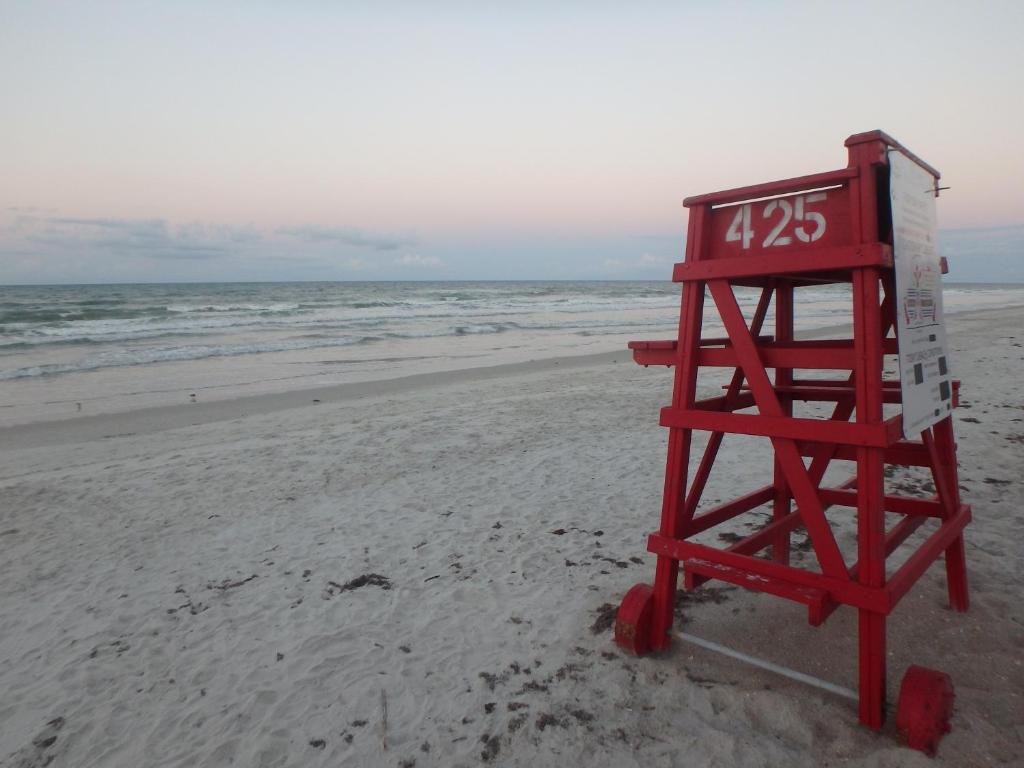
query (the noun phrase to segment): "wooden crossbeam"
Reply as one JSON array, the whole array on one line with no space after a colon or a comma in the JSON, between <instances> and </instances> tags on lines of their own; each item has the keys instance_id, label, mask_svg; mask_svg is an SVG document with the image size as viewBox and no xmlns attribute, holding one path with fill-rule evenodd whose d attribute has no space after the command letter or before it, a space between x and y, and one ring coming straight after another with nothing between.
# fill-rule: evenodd
<instances>
[{"instance_id":1,"label":"wooden crossbeam","mask_svg":"<svg viewBox=\"0 0 1024 768\"><path fill-rule=\"evenodd\" d=\"M711 433L700 463L686 497L684 511L684 530L688 530L707 483L711 469L717 456L724 434L721 430ZM740 368L736 368L729 384L720 411L730 411L747 406L746 398L740 392L745 376ZM762 292L751 323L751 332L755 335L759 333L766 317L772 294L772 289L766 287Z\"/></svg>"},{"instance_id":2,"label":"wooden crossbeam","mask_svg":"<svg viewBox=\"0 0 1024 768\"><path fill-rule=\"evenodd\" d=\"M774 255L770 260L760 256L752 256L693 263L682 262L674 265L672 280L676 282L742 277L748 278L757 276L786 275L813 272L831 271L867 267L893 267L892 247L879 243L816 249L789 254Z\"/></svg>"},{"instance_id":3,"label":"wooden crossbeam","mask_svg":"<svg viewBox=\"0 0 1024 768\"><path fill-rule=\"evenodd\" d=\"M648 538L648 549L651 553L680 561L697 558L800 585L823 589L841 603L884 613L888 611L889 603L885 590L867 587L849 579L845 571L843 577L837 578L806 570L792 567L749 555L734 553L686 540L673 539L652 533Z\"/></svg>"},{"instance_id":4,"label":"wooden crossbeam","mask_svg":"<svg viewBox=\"0 0 1024 768\"><path fill-rule=\"evenodd\" d=\"M772 441L777 458L810 536L815 553L823 573L834 579L849 580L849 576L843 557L827 520L815 486L811 481L792 438L773 437ZM709 288L734 347L735 352L763 416L787 420L782 409L731 287L726 280L709 281Z\"/></svg>"}]
</instances>

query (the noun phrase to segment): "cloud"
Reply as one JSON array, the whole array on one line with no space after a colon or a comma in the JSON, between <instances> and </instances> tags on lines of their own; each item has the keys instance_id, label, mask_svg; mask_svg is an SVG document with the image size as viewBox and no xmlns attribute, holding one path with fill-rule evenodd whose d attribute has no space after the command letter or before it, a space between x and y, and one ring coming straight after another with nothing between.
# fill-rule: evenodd
<instances>
[{"instance_id":1,"label":"cloud","mask_svg":"<svg viewBox=\"0 0 1024 768\"><path fill-rule=\"evenodd\" d=\"M102 282L222 279L340 279L353 275L393 279L396 270L440 266L438 258L393 251L416 241L410 236L375 233L353 227L315 224L264 228L204 222L180 222L163 218L87 217L65 212L13 206L0 209L0 282L98 281Z\"/></svg>"},{"instance_id":2,"label":"cloud","mask_svg":"<svg viewBox=\"0 0 1024 768\"><path fill-rule=\"evenodd\" d=\"M351 227L333 227L318 225L303 225L297 226L280 227L276 230L277 234L296 238L304 242L313 244L326 243L338 243L353 246L366 248L377 251L393 251L415 243L414 238L383 235L372 235Z\"/></svg>"},{"instance_id":3,"label":"cloud","mask_svg":"<svg viewBox=\"0 0 1024 768\"><path fill-rule=\"evenodd\" d=\"M405 254L395 260L395 265L423 268L432 268L441 266L442 263L440 259L434 256L424 256L417 254Z\"/></svg>"},{"instance_id":4,"label":"cloud","mask_svg":"<svg viewBox=\"0 0 1024 768\"><path fill-rule=\"evenodd\" d=\"M612 272L624 272L628 271L641 272L650 272L658 268L668 269L670 261L662 257L656 256L649 253L643 253L639 257L631 259L611 258L606 258L603 263L605 270Z\"/></svg>"},{"instance_id":5,"label":"cloud","mask_svg":"<svg viewBox=\"0 0 1024 768\"><path fill-rule=\"evenodd\" d=\"M8 206L6 210L11 213L36 216L45 214L50 215L55 214L57 211L53 208L45 208L37 206Z\"/></svg>"},{"instance_id":6,"label":"cloud","mask_svg":"<svg viewBox=\"0 0 1024 768\"><path fill-rule=\"evenodd\" d=\"M16 227L27 232L26 240L34 244L62 250L96 250L124 256L141 256L158 259L176 259L197 260L217 258L235 249L241 245L258 241L261 236L253 228L191 223L174 226L161 219L83 218L50 216L46 217L21 217L16 223Z\"/></svg>"}]
</instances>

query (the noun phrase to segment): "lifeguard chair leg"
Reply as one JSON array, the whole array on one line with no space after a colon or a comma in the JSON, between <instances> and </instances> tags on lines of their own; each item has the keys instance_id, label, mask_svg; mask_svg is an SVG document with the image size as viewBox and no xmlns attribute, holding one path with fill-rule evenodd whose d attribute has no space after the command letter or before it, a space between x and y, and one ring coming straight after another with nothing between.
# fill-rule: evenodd
<instances>
[{"instance_id":1,"label":"lifeguard chair leg","mask_svg":"<svg viewBox=\"0 0 1024 768\"><path fill-rule=\"evenodd\" d=\"M862 725L875 729L880 729L884 723L886 700L886 615L861 609L859 615L859 719Z\"/></svg>"},{"instance_id":2,"label":"lifeguard chair leg","mask_svg":"<svg viewBox=\"0 0 1024 768\"><path fill-rule=\"evenodd\" d=\"M858 363L855 377L856 417L858 423L880 424L883 416L882 381L883 360L879 276L876 270L866 269L855 272L853 280L855 343ZM857 449L857 475L858 581L867 588L882 589L885 585L885 543L883 452L879 448L862 447ZM858 625L859 641L859 719L863 725L876 729L881 728L885 717L886 683L886 615L860 608Z\"/></svg>"},{"instance_id":3,"label":"lifeguard chair leg","mask_svg":"<svg viewBox=\"0 0 1024 768\"><path fill-rule=\"evenodd\" d=\"M963 536L959 535L945 552L945 563L947 578L947 584L950 606L954 610L961 612L967 611L969 607L969 596L964 543Z\"/></svg>"},{"instance_id":4,"label":"lifeguard chair leg","mask_svg":"<svg viewBox=\"0 0 1024 768\"><path fill-rule=\"evenodd\" d=\"M788 342L794 339L794 329L793 284L786 282L780 282L776 285L775 294L776 329L775 336L777 342ZM774 487L773 510L773 521L777 521L788 516L792 510L792 496L784 472L777 458L774 463L773 483ZM790 560L790 530L780 530L774 536L772 544L772 559L776 562L788 565ZM775 373L775 383L777 387L787 387L793 384L793 370L788 368L778 368ZM786 416L793 416L793 399L787 396L780 396L780 403Z\"/></svg>"},{"instance_id":5,"label":"lifeguard chair leg","mask_svg":"<svg viewBox=\"0 0 1024 768\"><path fill-rule=\"evenodd\" d=\"M678 407L692 407L695 398L699 348L704 302L704 284L700 282L687 282L683 290L683 310L681 319L673 402ZM687 523L685 502L692 433L690 429L670 428L660 533L674 539L683 538ZM678 580L678 560L659 554L656 568L651 623L651 648L656 651L666 649L671 643L671 631Z\"/></svg>"},{"instance_id":6,"label":"lifeguard chair leg","mask_svg":"<svg viewBox=\"0 0 1024 768\"><path fill-rule=\"evenodd\" d=\"M858 563L857 576L862 585L873 588L882 588L885 582L883 467L881 450L861 447L858 451ZM880 729L885 721L886 698L886 614L860 608L858 622L859 644L859 719L862 724L873 729Z\"/></svg>"},{"instance_id":7,"label":"lifeguard chair leg","mask_svg":"<svg viewBox=\"0 0 1024 768\"><path fill-rule=\"evenodd\" d=\"M941 478L943 483L936 482L937 490L945 491L944 505L947 519L957 513L960 507L960 500L955 443L951 417L947 417L932 427L934 441L933 456L934 474L937 481ZM968 586L963 536L961 533L945 551L945 563L949 600L951 608L959 612L965 612L969 606Z\"/></svg>"},{"instance_id":8,"label":"lifeguard chair leg","mask_svg":"<svg viewBox=\"0 0 1024 768\"><path fill-rule=\"evenodd\" d=\"M885 581L885 564L882 456L880 450L862 447L858 452L858 579L864 586L881 589ZM859 719L862 725L875 729L881 728L885 720L886 702L886 615L860 608L858 620L859 648Z\"/></svg>"}]
</instances>

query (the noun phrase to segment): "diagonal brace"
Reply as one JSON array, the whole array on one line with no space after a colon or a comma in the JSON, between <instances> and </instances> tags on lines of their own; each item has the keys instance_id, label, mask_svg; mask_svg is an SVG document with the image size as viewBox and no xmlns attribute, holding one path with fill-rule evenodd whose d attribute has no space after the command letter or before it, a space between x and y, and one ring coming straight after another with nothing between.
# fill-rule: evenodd
<instances>
[{"instance_id":1,"label":"diagonal brace","mask_svg":"<svg viewBox=\"0 0 1024 768\"><path fill-rule=\"evenodd\" d=\"M816 487L811 480L794 441L786 438L772 438L773 447L811 539L822 572L833 578L849 581L849 573L824 512ZM760 412L765 416L781 417L785 416L730 285L724 280L709 281L710 290Z\"/></svg>"}]
</instances>

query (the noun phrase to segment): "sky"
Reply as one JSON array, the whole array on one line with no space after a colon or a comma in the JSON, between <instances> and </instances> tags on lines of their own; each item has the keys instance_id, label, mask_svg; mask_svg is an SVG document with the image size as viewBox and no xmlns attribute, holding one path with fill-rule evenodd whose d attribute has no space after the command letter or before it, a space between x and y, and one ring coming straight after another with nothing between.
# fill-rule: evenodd
<instances>
[{"instance_id":1,"label":"sky","mask_svg":"<svg viewBox=\"0 0 1024 768\"><path fill-rule=\"evenodd\" d=\"M0 0L0 283L429 279L666 279L683 253L686 231L685 196L846 166L845 137L880 127L939 169L949 189L939 199L940 244L955 280L1024 281L1024 2L565 2L561 3L403 2L15 2Z\"/></svg>"}]
</instances>

